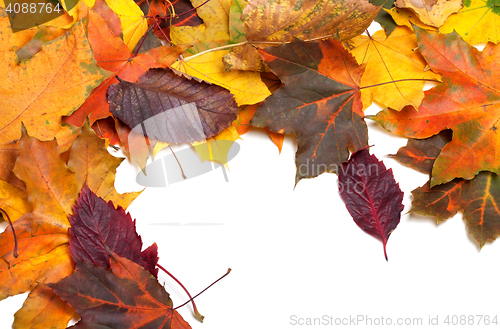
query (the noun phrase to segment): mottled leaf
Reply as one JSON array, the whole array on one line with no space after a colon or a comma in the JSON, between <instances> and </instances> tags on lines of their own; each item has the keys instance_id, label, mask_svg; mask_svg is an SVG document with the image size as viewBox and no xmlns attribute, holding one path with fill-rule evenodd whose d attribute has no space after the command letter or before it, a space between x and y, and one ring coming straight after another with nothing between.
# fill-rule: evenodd
<instances>
[{"instance_id":1,"label":"mottled leaf","mask_svg":"<svg viewBox=\"0 0 500 329\"><path fill-rule=\"evenodd\" d=\"M296 182L303 178L313 178L324 172L338 172L340 164L349 158L349 150L354 151L367 145L367 129L363 117L359 88L363 67L358 66L355 60L343 47L341 43L333 40L318 42L305 42L297 40L291 43L276 47L270 47L261 52L263 59L273 72L283 81L284 85L263 102L255 114L251 122L252 126L267 127L277 133L295 133L298 144L296 159L297 170Z\"/></svg>"},{"instance_id":2,"label":"mottled leaf","mask_svg":"<svg viewBox=\"0 0 500 329\"><path fill-rule=\"evenodd\" d=\"M411 211L422 215L435 217L437 224L453 216L460 210L464 211L463 217L471 235L482 247L486 242L495 240L500 234L500 213L499 209L500 201L500 179L497 174L489 172L481 172L471 180L455 179L448 183L430 187L430 182L412 191L413 198ZM409 139L407 146L399 149L396 157L399 161L425 173L430 173L434 162L442 149L451 139L451 132L447 130L429 138L421 140Z\"/></svg>"}]
</instances>

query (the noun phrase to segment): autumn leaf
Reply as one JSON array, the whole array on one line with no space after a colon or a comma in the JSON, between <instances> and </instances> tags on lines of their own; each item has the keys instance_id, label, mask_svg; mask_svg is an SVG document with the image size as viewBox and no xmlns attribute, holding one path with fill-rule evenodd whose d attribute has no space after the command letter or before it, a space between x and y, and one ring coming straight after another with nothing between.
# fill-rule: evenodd
<instances>
[{"instance_id":1,"label":"autumn leaf","mask_svg":"<svg viewBox=\"0 0 500 329\"><path fill-rule=\"evenodd\" d=\"M405 26L412 29L413 24L421 28L425 29L429 31L433 31L437 32L438 28L428 25L422 22L416 14L411 9L399 8L395 7L387 11L395 21L397 25L401 26Z\"/></svg>"},{"instance_id":2,"label":"autumn leaf","mask_svg":"<svg viewBox=\"0 0 500 329\"><path fill-rule=\"evenodd\" d=\"M110 259L106 247L122 257L124 257L134 262L143 267L156 277L158 273L156 266L158 258L156 254L157 249L156 244L152 245L150 250L141 253L142 245L141 237L136 233L135 226L135 222L125 211L121 206L115 207L112 201L107 202L98 196L85 186L82 190L74 209L74 214L69 217L70 224L69 233L71 237L69 244L69 249L72 257L98 266L110 268Z\"/></svg>"},{"instance_id":3,"label":"autumn leaf","mask_svg":"<svg viewBox=\"0 0 500 329\"><path fill-rule=\"evenodd\" d=\"M229 16L231 0L209 1L202 5L206 0L192 0L193 6L198 7L197 12L198 16L203 20L203 24L196 26L171 26L170 35L172 43L176 45L189 44L194 45L186 52L191 55L215 47L226 45L229 43L230 36L229 31Z\"/></svg>"},{"instance_id":4,"label":"autumn leaf","mask_svg":"<svg viewBox=\"0 0 500 329\"><path fill-rule=\"evenodd\" d=\"M20 141L19 148L20 152L13 170L17 177L25 182L28 199L33 204L33 216L37 218L44 219L51 222L56 222L62 225L68 225L68 214L72 213L72 208L78 195L79 190L76 183L75 175L61 159L60 154L56 140L48 141L40 141L23 131L23 135Z\"/></svg>"},{"instance_id":5,"label":"autumn leaf","mask_svg":"<svg viewBox=\"0 0 500 329\"><path fill-rule=\"evenodd\" d=\"M396 7L403 8L408 8L415 12L423 23L432 26L440 28L442 26L450 15L459 11L462 7L462 0L426 0L397 0L395 3Z\"/></svg>"},{"instance_id":6,"label":"autumn leaf","mask_svg":"<svg viewBox=\"0 0 500 329\"><path fill-rule=\"evenodd\" d=\"M406 146L400 148L394 157L401 163L426 174L430 174L435 160L440 153L442 149L452 138L452 132L449 130L444 130L437 135L424 139L409 139Z\"/></svg>"},{"instance_id":7,"label":"autumn leaf","mask_svg":"<svg viewBox=\"0 0 500 329\"><path fill-rule=\"evenodd\" d=\"M32 289L21 309L17 312L15 317L14 328L24 328L28 325L38 324L42 327L49 327L65 328L68 322L73 316L74 311L66 305L46 287L46 283L55 282L68 275L73 271L70 254L67 246L69 238L67 231L69 226L58 222L52 222L34 217L28 214L13 224L17 236L19 257L13 257L14 243L14 238L10 227L0 234L0 279L2 283L2 289L0 289L0 300ZM55 321L39 310L44 308L48 311L54 310L53 315L59 318Z\"/></svg>"},{"instance_id":8,"label":"autumn leaf","mask_svg":"<svg viewBox=\"0 0 500 329\"><path fill-rule=\"evenodd\" d=\"M446 35L430 33L415 27L419 48L432 70L442 75L443 83L425 92L425 97L418 111L410 107L406 107L402 111L384 110L372 118L389 131L402 136L423 139L449 128L453 130L453 139L442 150L435 163L432 171L431 186L448 182L457 177L471 179L481 171L500 172L500 156L498 150L499 142L496 124L500 117L498 104L500 100L498 89L500 82L496 67L500 57L500 52L494 44L489 43L482 52L465 43L456 32Z\"/></svg>"},{"instance_id":9,"label":"autumn leaf","mask_svg":"<svg viewBox=\"0 0 500 329\"><path fill-rule=\"evenodd\" d=\"M397 26L394 20L391 16L385 9L389 10L394 7L394 1L380 0L370 0L370 2L376 6L380 6L382 7L379 11L374 21L380 24L386 32L387 36L391 34Z\"/></svg>"},{"instance_id":10,"label":"autumn leaf","mask_svg":"<svg viewBox=\"0 0 500 329\"><path fill-rule=\"evenodd\" d=\"M456 179L445 184L430 187L430 182L412 191L413 198L411 211L422 215L435 217L437 223L440 223L456 214L459 210L463 210L463 218L472 237L478 242L479 246L483 247L486 242L495 240L500 234L500 214L498 210L500 202L500 180L497 174L489 172L481 172L471 180ZM439 134L422 140L410 139L405 147L400 148L396 156L397 160L423 172L430 173L433 163L438 156L441 150L451 138L450 131L444 131Z\"/></svg>"},{"instance_id":11,"label":"autumn leaf","mask_svg":"<svg viewBox=\"0 0 500 329\"><path fill-rule=\"evenodd\" d=\"M136 3L132 0L106 0L106 2L111 9L117 14L120 20L123 34L123 40L131 52L133 50L141 38L146 32L148 27L147 25L147 21L142 11Z\"/></svg>"},{"instance_id":12,"label":"autumn leaf","mask_svg":"<svg viewBox=\"0 0 500 329\"><path fill-rule=\"evenodd\" d=\"M111 200L116 204L121 206L126 209L130 204L142 192L135 192L119 194L114 187L115 176L117 167L121 164L124 158L117 158L109 154L107 148L106 141L98 137L90 127L86 124L73 144L71 150L68 166L75 174L75 183L79 191L85 185L100 197L107 201Z\"/></svg>"},{"instance_id":13,"label":"autumn leaf","mask_svg":"<svg viewBox=\"0 0 500 329\"><path fill-rule=\"evenodd\" d=\"M390 235L399 223L401 214L404 207L402 202L404 193L401 190L395 180L391 169L386 169L385 165L373 155L370 155L368 149L364 148L352 154L349 160L341 165L339 173L339 189L340 195L355 222L362 230L380 240L383 244L385 258L388 259L386 249L386 245Z\"/></svg>"},{"instance_id":14,"label":"autumn leaf","mask_svg":"<svg viewBox=\"0 0 500 329\"><path fill-rule=\"evenodd\" d=\"M65 34L68 30L60 28L49 26L39 26L37 31L33 38L21 48L15 52L17 56L19 61L25 60L29 59L39 52L42 46L48 42L53 40Z\"/></svg>"},{"instance_id":15,"label":"autumn leaf","mask_svg":"<svg viewBox=\"0 0 500 329\"><path fill-rule=\"evenodd\" d=\"M6 78L1 81L0 89L4 96L0 101L0 108L8 108L9 111L4 112L0 119L0 144L6 144L21 138L21 121L30 134L42 140L50 140L56 135L61 126L61 116L70 114L80 106L95 87L99 84L108 76L107 72L97 67L87 40L85 31L86 19L77 23L64 35L43 46L40 51L29 60L17 65L15 53L12 49L9 40L12 34L6 16L3 11L0 15L0 47L3 51L4 58L0 65L0 71L7 72ZM85 66L85 70L80 69Z\"/></svg>"},{"instance_id":16,"label":"autumn leaf","mask_svg":"<svg viewBox=\"0 0 500 329\"><path fill-rule=\"evenodd\" d=\"M245 7L242 19L245 23L246 37L251 43L266 42L288 42L295 38L306 40L324 39L328 37L339 36L340 40L347 40L364 32L376 16L380 8L362 0L345 1L331 0L308 0L304 1L290 0L253 0Z\"/></svg>"},{"instance_id":17,"label":"autumn leaf","mask_svg":"<svg viewBox=\"0 0 500 329\"><path fill-rule=\"evenodd\" d=\"M11 221L13 222L22 217L23 215L32 211L32 205L29 201L25 191L24 190L12 185L5 181L0 179L0 209L3 209L8 215Z\"/></svg>"},{"instance_id":18,"label":"autumn leaf","mask_svg":"<svg viewBox=\"0 0 500 329\"><path fill-rule=\"evenodd\" d=\"M114 12L109 13L109 8L102 0L96 2L96 6L99 5L99 12L91 10L89 14L88 36L97 64L104 69L113 73L126 81L137 82L138 78L150 68L161 67L172 64L186 47L173 47L163 46L142 54L134 55L128 48L121 38L110 29L108 22L118 19ZM107 88L111 85L120 82L113 76L105 80L102 84L97 87L79 109L70 116L64 119L64 122L78 126L82 126L87 115L92 125L97 120L105 118L111 115L106 96ZM161 63L157 60L154 58L161 58ZM99 16L102 14L106 16Z\"/></svg>"},{"instance_id":19,"label":"autumn leaf","mask_svg":"<svg viewBox=\"0 0 500 329\"><path fill-rule=\"evenodd\" d=\"M250 131L252 127L250 123L256 111L260 105L260 104L249 105L240 107L237 119L232 123L239 135L242 135ZM272 131L267 128L264 128L268 134L270 138L277 147L280 154L281 152L284 140L284 134L278 133Z\"/></svg>"},{"instance_id":20,"label":"autumn leaf","mask_svg":"<svg viewBox=\"0 0 500 329\"><path fill-rule=\"evenodd\" d=\"M111 271L105 268L75 259L76 267L75 272L56 283L50 285L58 295L72 306L81 317L81 321L76 324L74 328L93 328L97 326L128 328L135 328L147 326L149 328L191 328L173 308L173 304L169 295L151 274L139 265L110 251L109 254Z\"/></svg>"},{"instance_id":21,"label":"autumn leaf","mask_svg":"<svg viewBox=\"0 0 500 329\"><path fill-rule=\"evenodd\" d=\"M456 31L464 40L470 44L476 44L490 42L498 43L500 40L500 8L495 0L464 0L463 7L457 14L450 16L443 26L439 29L440 33L449 33Z\"/></svg>"},{"instance_id":22,"label":"autumn leaf","mask_svg":"<svg viewBox=\"0 0 500 329\"><path fill-rule=\"evenodd\" d=\"M424 71L427 64L419 51L414 49L418 47L415 34L410 30L404 27L397 27L388 38L382 30L378 31L372 36L359 36L344 42L359 64L367 64L361 80L361 86L374 86L361 90L361 96L365 110L375 101L385 107L389 107L398 111L409 104L417 109L424 97L423 88L426 80L439 79L440 76L430 71ZM404 80L399 82L387 83L399 80Z\"/></svg>"},{"instance_id":23,"label":"autumn leaf","mask_svg":"<svg viewBox=\"0 0 500 329\"><path fill-rule=\"evenodd\" d=\"M172 68L211 83L216 84L231 91L235 98L238 106L258 103L264 100L270 93L257 72L235 70L228 72L222 60L229 50L210 51L208 53L187 57L173 64ZM227 45L230 41L229 16L231 0L210 1L196 10L205 23L201 25L192 27L186 26L172 27L171 32L172 42L177 45L184 44L190 44L194 46L187 51L188 54L196 54L211 48ZM203 0L194 0L193 5L197 6L202 4Z\"/></svg>"},{"instance_id":24,"label":"autumn leaf","mask_svg":"<svg viewBox=\"0 0 500 329\"><path fill-rule=\"evenodd\" d=\"M338 41L330 40L319 42L304 42L297 40L291 43L276 47L270 47L260 53L273 72L283 81L284 85L265 100L253 117L251 124L257 127L268 127L271 131L288 134L295 133L298 145L296 157L297 174L296 183L302 179L315 177L324 172L338 172L341 163L349 158L349 150L355 151L367 145L367 129L364 121L359 86L363 69Z\"/></svg>"},{"instance_id":25,"label":"autumn leaf","mask_svg":"<svg viewBox=\"0 0 500 329\"><path fill-rule=\"evenodd\" d=\"M195 149L201 157L202 162L207 161L214 161L227 166L227 157L228 153L232 146L234 141L240 139L240 137L236 130L235 126L230 126L217 135L203 142L193 143Z\"/></svg>"},{"instance_id":26,"label":"autumn leaf","mask_svg":"<svg viewBox=\"0 0 500 329\"><path fill-rule=\"evenodd\" d=\"M146 136L170 143L181 143L199 141L213 137L229 126L236 118L238 109L232 95L224 88L191 78L169 69L151 69L135 84L124 81L112 86L108 90L108 97L112 114L130 127Z\"/></svg>"}]
</instances>

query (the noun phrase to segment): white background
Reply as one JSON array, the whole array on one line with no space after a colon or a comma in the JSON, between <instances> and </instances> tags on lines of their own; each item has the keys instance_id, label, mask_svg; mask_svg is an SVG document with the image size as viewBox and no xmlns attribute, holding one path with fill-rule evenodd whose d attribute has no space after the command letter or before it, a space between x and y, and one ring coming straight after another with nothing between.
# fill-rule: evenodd
<instances>
[{"instance_id":1,"label":"white background","mask_svg":"<svg viewBox=\"0 0 500 329\"><path fill-rule=\"evenodd\" d=\"M296 144L291 136L287 136L281 155L263 131L255 130L242 136L240 153L229 163L229 182L225 182L221 169L163 188L147 188L129 208L132 217L137 219L137 229L146 247L156 241L159 248L159 263L180 279L193 295L200 291L231 268L232 273L196 299L199 310L206 317L203 325L192 316L190 304L179 310L181 315L196 329L305 328L329 328L335 325L307 326L294 325L290 317L304 318L345 318L363 316L376 320L391 318L394 325L398 318L422 318L423 326L392 326L427 328L429 317L439 316L440 327L462 327L443 324L446 315L487 315L492 318L498 314L500 245L496 242L487 244L480 252L476 242L470 238L460 214L438 225L431 219L407 213L411 204L411 191L426 182L428 177L387 157L406 144L406 140L387 133L368 119L369 143L374 145L370 150L390 168L404 193L405 208L399 225L390 237L387 247L389 262L384 259L382 243L360 230L350 216L339 196L336 174L324 174L314 179L302 180L294 190ZM136 169L125 161L118 171L116 187L121 192L142 189L135 182ZM6 299L0 303L1 328L10 328L14 313L21 307L26 294ZM181 288L160 271L159 279L170 293L175 305L179 305L188 299ZM372 106L366 113L374 114L379 110ZM475 325L468 328L496 327ZM360 322L357 327L364 327L365 322Z\"/></svg>"}]
</instances>

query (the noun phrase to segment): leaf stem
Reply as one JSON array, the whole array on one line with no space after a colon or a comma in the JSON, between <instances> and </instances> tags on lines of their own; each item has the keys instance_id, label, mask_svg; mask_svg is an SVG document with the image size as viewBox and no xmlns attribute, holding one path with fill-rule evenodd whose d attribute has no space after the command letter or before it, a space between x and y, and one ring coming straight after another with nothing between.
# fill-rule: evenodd
<instances>
[{"instance_id":1,"label":"leaf stem","mask_svg":"<svg viewBox=\"0 0 500 329\"><path fill-rule=\"evenodd\" d=\"M140 50L140 49L145 41L145 40L152 29L153 29L154 25L151 25L148 29L146 33L143 36L139 45L136 49L135 54L134 52L134 56L135 58L138 54Z\"/></svg>"},{"instance_id":2,"label":"leaf stem","mask_svg":"<svg viewBox=\"0 0 500 329\"><path fill-rule=\"evenodd\" d=\"M181 172L183 178L185 179L187 178L184 173L183 169L177 157L176 156L175 152L173 150L169 144L168 146L175 158L180 168Z\"/></svg>"},{"instance_id":3,"label":"leaf stem","mask_svg":"<svg viewBox=\"0 0 500 329\"><path fill-rule=\"evenodd\" d=\"M227 272L222 276L207 287L199 293L193 297L192 298L181 305L174 308L174 310L175 310L184 306L195 298L202 294L204 292L219 281L228 275L231 271L230 267Z\"/></svg>"},{"instance_id":4,"label":"leaf stem","mask_svg":"<svg viewBox=\"0 0 500 329\"><path fill-rule=\"evenodd\" d=\"M7 213L7 212L0 208L0 212L4 215L9 223L13 233L14 241L14 246L13 255L16 259L19 255L18 254L18 244L16 235L15 230L8 214Z\"/></svg>"},{"instance_id":5,"label":"leaf stem","mask_svg":"<svg viewBox=\"0 0 500 329\"><path fill-rule=\"evenodd\" d=\"M359 88L360 90L362 89L380 86L382 85L400 82L411 81L423 81L440 83L441 81L433 79L401 79L399 80L395 80L372 85L364 86Z\"/></svg>"},{"instance_id":6,"label":"leaf stem","mask_svg":"<svg viewBox=\"0 0 500 329\"><path fill-rule=\"evenodd\" d=\"M189 302L190 301L191 301L193 308L194 314L195 312L195 316L200 322L204 322L203 321L204 316L199 313L195 303L189 292L180 281L167 270L159 264L156 265L173 279L176 283L180 285L186 293L190 299L186 303L181 306L183 306Z\"/></svg>"},{"instance_id":7,"label":"leaf stem","mask_svg":"<svg viewBox=\"0 0 500 329\"><path fill-rule=\"evenodd\" d=\"M235 47L249 43L247 42L249 41L245 41L243 42L238 43L234 44L231 44L214 48L209 49L201 52L189 57L183 59L184 63L185 62L189 61L195 58L205 54L208 53L220 50L222 50Z\"/></svg>"}]
</instances>

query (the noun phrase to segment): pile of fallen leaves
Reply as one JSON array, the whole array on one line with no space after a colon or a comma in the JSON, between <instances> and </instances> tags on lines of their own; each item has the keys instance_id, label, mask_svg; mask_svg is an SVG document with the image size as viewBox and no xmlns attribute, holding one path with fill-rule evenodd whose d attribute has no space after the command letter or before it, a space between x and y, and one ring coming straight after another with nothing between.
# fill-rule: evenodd
<instances>
[{"instance_id":1,"label":"pile of fallen leaves","mask_svg":"<svg viewBox=\"0 0 500 329\"><path fill-rule=\"evenodd\" d=\"M49 18L36 14L16 15L14 1L0 0L0 200L0 212L10 225L0 236L1 299L30 291L22 308L15 315L14 328L65 328L73 317L81 319L75 327L147 328L191 328L176 311L166 290L157 280L157 244L142 251L142 241L125 209L141 193L118 194L114 187L116 167L124 160L110 155L107 147L121 148L129 160L145 169L147 161L170 144L191 143L203 159L226 163L229 144L254 127L263 128L281 151L284 134L294 134L297 142L295 182L327 172L339 174L339 192L356 224L382 241L384 246L400 220L403 195L390 170L369 152L364 110L374 102L386 108L372 118L388 131L410 139L394 156L401 162L431 176L427 184L414 190L411 211L444 220L462 210L469 232L481 247L500 235L500 140L497 123L500 118L500 73L496 71L500 62L500 8L494 0L387 1L345 0L139 0L59 0L63 12ZM376 20L383 28L372 35L365 30ZM431 82L436 86L424 92L424 84ZM486 43L481 52L473 46ZM196 317L202 318L193 303Z\"/></svg>"}]
</instances>

